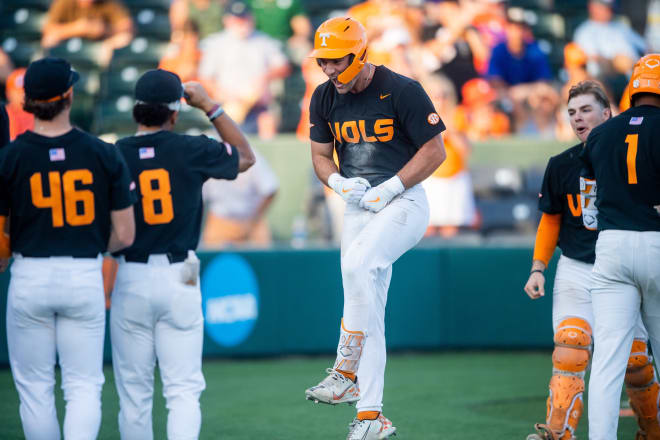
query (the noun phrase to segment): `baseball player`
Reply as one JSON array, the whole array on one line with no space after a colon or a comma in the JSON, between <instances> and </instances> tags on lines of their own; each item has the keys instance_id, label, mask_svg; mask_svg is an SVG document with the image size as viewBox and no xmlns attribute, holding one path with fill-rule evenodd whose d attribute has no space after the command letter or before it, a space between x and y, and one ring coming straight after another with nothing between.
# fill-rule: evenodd
<instances>
[{"instance_id":1,"label":"baseball player","mask_svg":"<svg viewBox=\"0 0 660 440\"><path fill-rule=\"evenodd\" d=\"M234 122L217 103L211 100L202 86L193 82L182 85L177 74L158 69L146 72L136 83L133 116L138 125L136 135L117 141L117 145L124 156L137 186L138 200L135 211L136 239L134 244L118 254L119 264L111 305L111 329L113 366L120 403L119 428L122 440L148 440L153 438L151 414L155 363L159 365L168 411L167 435L170 440L198 438L201 426L200 395L205 386L202 368L203 321L199 280L199 262L194 251L199 241L202 215L202 185L209 178L233 179L252 165L255 159L247 140ZM204 111L225 142L221 143L207 137L180 135L170 131L175 125L184 91L188 104Z\"/></svg>"},{"instance_id":2,"label":"baseball player","mask_svg":"<svg viewBox=\"0 0 660 440\"><path fill-rule=\"evenodd\" d=\"M602 87L594 81L582 81L570 89L567 108L571 126L581 142L549 160L540 193L539 208L543 213L538 229L531 272L524 290L533 300L544 296L544 271L553 255L556 245L560 247L562 254L558 263L553 292L553 325L555 348L553 355L553 372L549 387L550 393L547 403L546 423L534 425L537 433L527 436L528 440L572 440L583 410L584 375L590 359L594 319L589 289L592 283L591 273L595 256L595 245L598 234L593 218L593 200L588 193L584 200L580 193L580 172L583 165L579 155L590 132L611 117L610 103ZM626 379L628 394L640 425L640 434L658 432L657 405L648 394L638 392L638 388L648 386L650 381L656 382L652 363L647 350L647 333L640 320L635 330L635 341L630 356ZM655 408L653 420L644 418L640 411L645 407Z\"/></svg>"},{"instance_id":3,"label":"baseball player","mask_svg":"<svg viewBox=\"0 0 660 440\"><path fill-rule=\"evenodd\" d=\"M650 54L641 58L634 67L629 86L631 108L592 130L582 154L585 165L585 178L595 179L597 186L596 196L597 220L599 230L591 290L595 323L594 336L594 355L589 387L589 438L593 440L613 440L617 438L620 391L626 368L627 354L635 344L635 331L640 315L648 332L654 353L660 353L660 54ZM652 369L640 370L640 383L646 382L646 386L638 387L633 393L648 404L641 408L640 421L654 427L640 438L659 439L660 435L657 425L658 400L660 388L652 376ZM635 401L631 394L631 404L635 408Z\"/></svg>"},{"instance_id":4,"label":"baseball player","mask_svg":"<svg viewBox=\"0 0 660 440\"><path fill-rule=\"evenodd\" d=\"M101 252L120 250L130 245L134 237L133 205L135 197L126 163L115 147L71 126L69 116L73 97L72 87L79 76L64 59L46 58L30 63L25 76L25 110L35 115L35 131L27 131L0 151L0 224L10 214L10 244L14 259L9 287L7 311L7 331L10 365L20 400L20 414L26 439L60 439L53 389L55 382L55 362L59 358L66 409L63 430L65 439L93 439L97 436L101 420L101 393L104 377L102 369L105 326L105 311L101 270Z\"/></svg>"},{"instance_id":5,"label":"baseball player","mask_svg":"<svg viewBox=\"0 0 660 440\"><path fill-rule=\"evenodd\" d=\"M312 55L329 79L315 90L310 105L312 162L318 178L345 199L346 205L341 243L341 264L344 294L344 306L336 361L325 380L305 391L306 399L331 404L357 402L358 415L350 425L348 439L384 439L397 430L381 413L386 355L384 316L393 263L421 239L428 224L429 208L424 190L419 183L430 175L446 159L441 134L445 127L427 95L418 82L397 74L382 66L375 66L366 62L367 40L364 27L352 18L338 17L326 21L316 30ZM333 160L333 149L338 153L339 170Z\"/></svg>"}]
</instances>

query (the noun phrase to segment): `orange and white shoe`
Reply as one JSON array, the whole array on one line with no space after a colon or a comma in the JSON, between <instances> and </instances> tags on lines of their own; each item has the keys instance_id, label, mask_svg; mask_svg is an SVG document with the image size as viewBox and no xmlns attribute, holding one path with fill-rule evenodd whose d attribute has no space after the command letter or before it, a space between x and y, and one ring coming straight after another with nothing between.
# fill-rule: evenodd
<instances>
[{"instance_id":1,"label":"orange and white shoe","mask_svg":"<svg viewBox=\"0 0 660 440\"><path fill-rule=\"evenodd\" d=\"M317 403L324 403L334 405L342 403L347 403L351 405L360 399L358 384L337 371L333 369L329 368L325 370L329 375L317 385L306 390L305 395L307 400L311 400Z\"/></svg>"},{"instance_id":2,"label":"orange and white shoe","mask_svg":"<svg viewBox=\"0 0 660 440\"><path fill-rule=\"evenodd\" d=\"M354 419L349 426L349 433L346 440L379 440L386 439L392 436L396 435L396 429L392 424L392 422L381 414L375 420L364 420Z\"/></svg>"}]
</instances>

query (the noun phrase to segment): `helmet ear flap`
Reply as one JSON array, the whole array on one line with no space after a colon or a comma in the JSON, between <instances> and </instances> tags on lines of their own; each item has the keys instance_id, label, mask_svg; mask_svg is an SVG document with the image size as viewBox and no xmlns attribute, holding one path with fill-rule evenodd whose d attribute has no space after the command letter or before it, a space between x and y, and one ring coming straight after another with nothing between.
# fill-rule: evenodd
<instances>
[{"instance_id":1,"label":"helmet ear flap","mask_svg":"<svg viewBox=\"0 0 660 440\"><path fill-rule=\"evenodd\" d=\"M366 53L367 49L365 46L361 54L355 56L353 60L349 66L337 77L338 81L344 84L348 84L352 80L354 79L364 66L366 62Z\"/></svg>"}]
</instances>

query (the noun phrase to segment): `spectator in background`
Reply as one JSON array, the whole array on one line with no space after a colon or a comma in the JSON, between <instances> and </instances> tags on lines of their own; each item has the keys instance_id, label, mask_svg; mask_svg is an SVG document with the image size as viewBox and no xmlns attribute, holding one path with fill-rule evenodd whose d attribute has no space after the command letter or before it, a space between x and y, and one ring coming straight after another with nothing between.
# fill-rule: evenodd
<instances>
[{"instance_id":1,"label":"spectator in background","mask_svg":"<svg viewBox=\"0 0 660 440\"><path fill-rule=\"evenodd\" d=\"M272 241L270 230L266 218L266 214L274 199L279 186L277 177L263 156L253 149L256 159L255 165L232 181L226 180L210 179L203 185L203 196L208 209L202 239L204 246L209 247L242 246L265 247L270 245Z\"/></svg>"},{"instance_id":2,"label":"spectator in background","mask_svg":"<svg viewBox=\"0 0 660 440\"><path fill-rule=\"evenodd\" d=\"M178 41L183 35L185 25L188 21L193 22L198 30L200 40L205 38L214 33L222 30L224 12L227 4L227 0L172 0L169 12L169 15L173 41Z\"/></svg>"},{"instance_id":3,"label":"spectator in background","mask_svg":"<svg viewBox=\"0 0 660 440\"><path fill-rule=\"evenodd\" d=\"M4 86L6 83L8 77L14 69L14 66L9 56L0 48L0 85Z\"/></svg>"},{"instance_id":4,"label":"spectator in background","mask_svg":"<svg viewBox=\"0 0 660 440\"><path fill-rule=\"evenodd\" d=\"M443 134L443 138L447 155L445 160L439 168L422 183L426 191L430 209L429 225L425 236L439 235L445 238L455 236L461 227L474 225L476 218L476 211L473 190L470 175L467 169L468 158L471 151L471 146L464 133L457 131L453 124L453 118L457 103L457 95L451 81L445 77L436 74L426 77L421 83L432 101L437 112L447 123L447 129Z\"/></svg>"},{"instance_id":5,"label":"spectator in background","mask_svg":"<svg viewBox=\"0 0 660 440\"><path fill-rule=\"evenodd\" d=\"M198 72L201 56L201 52L199 48L199 30L196 23L192 21L186 21L177 39L173 34L170 42L164 55L159 64L159 68L176 73L181 79L182 83L198 80Z\"/></svg>"},{"instance_id":6,"label":"spectator in background","mask_svg":"<svg viewBox=\"0 0 660 440\"><path fill-rule=\"evenodd\" d=\"M479 33L482 40L488 49L488 54L484 57L476 59L476 66L479 73L484 74L487 72L490 53L494 47L506 40L505 30L507 22L507 0L468 0L466 1L461 1L461 9L466 13L472 17L471 21L472 25Z\"/></svg>"},{"instance_id":7,"label":"spectator in background","mask_svg":"<svg viewBox=\"0 0 660 440\"><path fill-rule=\"evenodd\" d=\"M99 64L108 66L114 50L125 46L130 42L133 36L133 24L130 14L118 1L112 0L54 0L50 7L43 29L41 43L44 48L51 48L63 41L75 37L102 42L99 57Z\"/></svg>"},{"instance_id":8,"label":"spectator in background","mask_svg":"<svg viewBox=\"0 0 660 440\"><path fill-rule=\"evenodd\" d=\"M645 37L648 47L649 52L657 53L660 52L660 0L651 0L648 5L646 26L645 33Z\"/></svg>"},{"instance_id":9,"label":"spectator in background","mask_svg":"<svg viewBox=\"0 0 660 440\"><path fill-rule=\"evenodd\" d=\"M248 0L247 3L251 7L254 16L256 29L282 42L286 41L293 33L292 24L292 20L297 17L307 18L304 14L303 8L300 0Z\"/></svg>"},{"instance_id":10,"label":"spectator in background","mask_svg":"<svg viewBox=\"0 0 660 440\"><path fill-rule=\"evenodd\" d=\"M465 83L462 90L463 101L461 105L456 108L453 119L453 125L456 130L467 135L470 140L483 140L490 137L499 137L510 133L510 122L508 116L496 107L497 94L493 87L485 79L479 78L475 78Z\"/></svg>"},{"instance_id":11,"label":"spectator in background","mask_svg":"<svg viewBox=\"0 0 660 440\"><path fill-rule=\"evenodd\" d=\"M589 0L588 7L589 19L578 26L574 34L574 42L580 46L587 55L588 59L587 69L591 76L599 80L611 90L616 100L619 100L627 83L628 77L636 60L645 52L645 43L643 38L638 34L625 22L618 20L614 20L613 8L615 0Z\"/></svg>"},{"instance_id":12,"label":"spectator in background","mask_svg":"<svg viewBox=\"0 0 660 440\"><path fill-rule=\"evenodd\" d=\"M278 41L254 29L253 15L246 3L236 1L228 6L223 22L226 30L211 35L201 42L202 56L200 67L200 77L210 83L213 88L211 92L214 99L220 101L229 115L240 124L245 132L251 134L258 133L261 138L270 138L277 133L277 122L273 107L274 99L270 89L274 81L284 78L290 73L290 67Z\"/></svg>"},{"instance_id":13,"label":"spectator in background","mask_svg":"<svg viewBox=\"0 0 660 440\"><path fill-rule=\"evenodd\" d=\"M6 88L7 103L5 107L9 118L10 134L10 139L13 141L19 135L34 128L34 115L23 110L24 100L24 79L26 68L20 68L13 71L7 79Z\"/></svg>"},{"instance_id":14,"label":"spectator in background","mask_svg":"<svg viewBox=\"0 0 660 440\"><path fill-rule=\"evenodd\" d=\"M505 87L545 80L550 80L552 76L547 57L541 50L535 41L525 21L523 9L518 8L508 8L508 20L505 27L506 40L495 46L492 52L488 69L488 75L496 84L500 84Z\"/></svg>"}]
</instances>

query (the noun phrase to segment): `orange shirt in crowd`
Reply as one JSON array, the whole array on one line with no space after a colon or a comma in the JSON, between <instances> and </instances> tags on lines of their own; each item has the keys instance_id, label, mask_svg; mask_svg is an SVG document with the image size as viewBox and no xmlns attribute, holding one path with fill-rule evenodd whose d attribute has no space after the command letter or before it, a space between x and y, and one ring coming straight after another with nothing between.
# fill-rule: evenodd
<instances>
[{"instance_id":1,"label":"orange shirt in crowd","mask_svg":"<svg viewBox=\"0 0 660 440\"><path fill-rule=\"evenodd\" d=\"M436 169L432 175L437 178L448 178L453 176L466 169L466 164L468 151L465 148L461 147L461 142L455 135L450 132L443 133L443 138L446 154L446 160Z\"/></svg>"},{"instance_id":2,"label":"orange shirt in crowd","mask_svg":"<svg viewBox=\"0 0 660 440\"><path fill-rule=\"evenodd\" d=\"M13 71L7 79L6 86L6 94L8 102L5 107L9 117L10 135L10 140L14 140L19 135L34 128L34 116L22 109L24 98L23 84L26 68L18 68Z\"/></svg>"}]
</instances>

